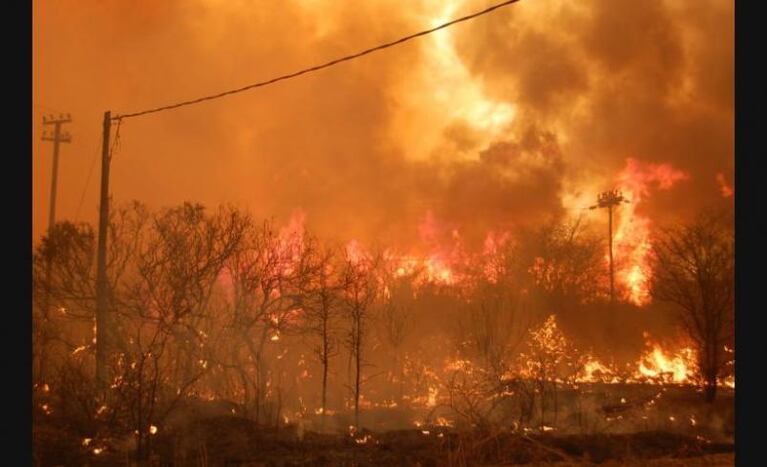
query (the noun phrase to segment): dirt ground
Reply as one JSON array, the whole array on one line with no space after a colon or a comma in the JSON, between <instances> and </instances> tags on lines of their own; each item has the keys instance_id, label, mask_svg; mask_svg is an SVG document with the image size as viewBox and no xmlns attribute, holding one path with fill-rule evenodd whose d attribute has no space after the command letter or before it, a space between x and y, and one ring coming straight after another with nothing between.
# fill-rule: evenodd
<instances>
[{"instance_id":1,"label":"dirt ground","mask_svg":"<svg viewBox=\"0 0 767 467\"><path fill-rule=\"evenodd\" d=\"M537 466L582 467L598 465L602 467L640 467L644 466L657 467L727 467L735 465L734 453L722 453L682 459L669 458L608 461L600 464L581 462L538 463L528 464L530 466Z\"/></svg>"},{"instance_id":2,"label":"dirt ground","mask_svg":"<svg viewBox=\"0 0 767 467\"><path fill-rule=\"evenodd\" d=\"M490 432L423 423L417 428L413 426L413 419L426 420L425 414L401 410L367 411L366 425L377 428L350 435L346 418L341 414L331 424L332 430L318 433L309 426L304 430L294 424L280 427L267 427L224 410L221 414L205 413L177 424L163 426L153 441L151 466L260 467L428 467L524 465L591 466L734 466L734 446L732 397L723 397L715 407L704 407L693 393L679 389L622 387L615 385L605 390L586 388L582 393L594 400L588 414L598 424L578 423L568 429L523 431L507 427ZM55 412L51 415L40 414L33 425L35 466L79 465L131 466L132 439L78 429Z\"/></svg>"}]
</instances>

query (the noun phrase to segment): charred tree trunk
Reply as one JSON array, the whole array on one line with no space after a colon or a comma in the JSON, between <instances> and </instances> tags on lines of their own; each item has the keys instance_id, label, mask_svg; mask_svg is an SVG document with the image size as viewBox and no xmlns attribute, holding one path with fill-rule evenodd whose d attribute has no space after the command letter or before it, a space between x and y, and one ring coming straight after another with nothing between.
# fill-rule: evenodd
<instances>
[{"instance_id":1,"label":"charred tree trunk","mask_svg":"<svg viewBox=\"0 0 767 467\"><path fill-rule=\"evenodd\" d=\"M699 360L699 365L703 379L704 393L705 402L713 403L715 399L717 390L717 382L719 371L719 349L717 335L718 330L714 328L714 319L710 317L713 313L706 309L704 312L707 317L705 335L705 341L700 350L701 356Z\"/></svg>"},{"instance_id":2,"label":"charred tree trunk","mask_svg":"<svg viewBox=\"0 0 767 467\"><path fill-rule=\"evenodd\" d=\"M399 377L398 399L398 403L401 407L403 403L404 391L404 363L401 357L400 352L398 352L397 359L397 365L399 373L398 377Z\"/></svg>"},{"instance_id":3,"label":"charred tree trunk","mask_svg":"<svg viewBox=\"0 0 767 467\"><path fill-rule=\"evenodd\" d=\"M557 384L556 380L552 380L553 399L554 409L553 422L553 426L556 426L558 419L558 402Z\"/></svg>"},{"instance_id":4,"label":"charred tree trunk","mask_svg":"<svg viewBox=\"0 0 767 467\"><path fill-rule=\"evenodd\" d=\"M323 430L326 417L327 405L327 382L329 362L329 338L328 333L327 320L323 320L322 367L322 378L321 401L321 427Z\"/></svg>"},{"instance_id":5,"label":"charred tree trunk","mask_svg":"<svg viewBox=\"0 0 767 467\"><path fill-rule=\"evenodd\" d=\"M355 427L359 428L359 407L360 393L361 347L361 319L358 315L356 319L355 328L354 348L355 362L355 389L354 393L355 397Z\"/></svg>"},{"instance_id":6,"label":"charred tree trunk","mask_svg":"<svg viewBox=\"0 0 767 467\"><path fill-rule=\"evenodd\" d=\"M717 388L716 380L714 377L713 381L707 381L705 387L705 398L706 402L710 403L714 402L716 396Z\"/></svg>"},{"instance_id":7,"label":"charred tree trunk","mask_svg":"<svg viewBox=\"0 0 767 467\"><path fill-rule=\"evenodd\" d=\"M263 357L263 353L268 333L268 327L264 326L256 353L256 385L255 416L255 420L257 424L261 423L261 411L262 407L265 402L266 371Z\"/></svg>"}]
</instances>

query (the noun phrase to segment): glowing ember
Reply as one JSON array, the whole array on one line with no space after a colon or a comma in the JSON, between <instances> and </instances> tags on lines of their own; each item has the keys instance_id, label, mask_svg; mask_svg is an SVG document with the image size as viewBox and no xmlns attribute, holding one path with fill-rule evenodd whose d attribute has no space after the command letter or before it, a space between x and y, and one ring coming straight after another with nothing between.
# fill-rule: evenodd
<instances>
[{"instance_id":1,"label":"glowing ember","mask_svg":"<svg viewBox=\"0 0 767 467\"><path fill-rule=\"evenodd\" d=\"M373 437L370 435L364 435L363 437L359 438L355 438L355 442L358 444L367 444L368 442L373 440Z\"/></svg>"},{"instance_id":2,"label":"glowing ember","mask_svg":"<svg viewBox=\"0 0 767 467\"><path fill-rule=\"evenodd\" d=\"M435 420L437 426L450 427L454 425L451 422L445 418L440 416L441 417L437 417L436 422Z\"/></svg>"}]
</instances>

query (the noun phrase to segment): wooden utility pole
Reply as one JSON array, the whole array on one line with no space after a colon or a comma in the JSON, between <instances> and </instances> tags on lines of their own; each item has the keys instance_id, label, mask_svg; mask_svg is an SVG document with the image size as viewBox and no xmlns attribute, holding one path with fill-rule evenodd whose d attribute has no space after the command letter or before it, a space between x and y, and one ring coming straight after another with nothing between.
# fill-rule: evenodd
<instances>
[{"instance_id":1,"label":"wooden utility pole","mask_svg":"<svg viewBox=\"0 0 767 467\"><path fill-rule=\"evenodd\" d=\"M608 227L609 249L609 263L610 297L611 305L615 300L614 273L613 256L613 236L612 232L613 214L613 208L624 202L628 203L629 201L624 198L621 192L615 189L598 194L597 203L596 205L590 207L589 209L603 208L608 208Z\"/></svg>"},{"instance_id":2,"label":"wooden utility pole","mask_svg":"<svg viewBox=\"0 0 767 467\"><path fill-rule=\"evenodd\" d=\"M71 116L67 114L61 114L57 117L52 115L43 116L43 126L54 125L52 136L45 129L41 140L53 142L52 174L49 210L48 231L49 250L46 260L45 281L46 285L43 298L42 310L43 320L41 324L43 337L40 344L39 367L38 376L41 382L45 380L45 370L47 362L47 328L50 317L50 287L52 272L52 261L55 253L53 249L56 243L53 239L54 234L59 156L59 143L71 143L71 134L62 131L62 125L71 122Z\"/></svg>"},{"instance_id":3,"label":"wooden utility pole","mask_svg":"<svg viewBox=\"0 0 767 467\"><path fill-rule=\"evenodd\" d=\"M49 141L53 142L53 149L52 172L49 212L49 218L48 229L50 234L55 223L55 211L56 205L57 183L59 155L59 144L72 142L70 133L62 133L61 128L63 124L72 122L69 114L62 115L58 117L52 116L43 116L43 125L54 125L53 136L44 131L42 141Z\"/></svg>"},{"instance_id":4,"label":"wooden utility pole","mask_svg":"<svg viewBox=\"0 0 767 467\"><path fill-rule=\"evenodd\" d=\"M108 314L109 296L106 268L107 232L109 219L109 182L110 156L109 152L111 123L111 111L105 111L103 121L101 175L97 261L97 270L96 289L97 299L96 322L96 378L99 388L105 388L107 380L107 370L106 365L107 361L109 338L109 318Z\"/></svg>"}]
</instances>

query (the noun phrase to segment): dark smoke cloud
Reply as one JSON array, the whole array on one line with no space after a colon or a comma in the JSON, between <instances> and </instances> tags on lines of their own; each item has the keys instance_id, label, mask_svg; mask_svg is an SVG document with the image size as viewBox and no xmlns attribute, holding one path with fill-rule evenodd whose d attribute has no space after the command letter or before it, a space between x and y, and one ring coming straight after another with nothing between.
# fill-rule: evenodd
<instances>
[{"instance_id":1,"label":"dark smoke cloud","mask_svg":"<svg viewBox=\"0 0 767 467\"><path fill-rule=\"evenodd\" d=\"M515 120L489 138L470 116L448 116L449 106L432 106L438 90L454 96L463 89L445 89L426 59L435 42L430 38L285 83L211 103L124 122L113 168L112 192L116 201L139 199L159 207L193 199L209 205L232 201L259 216L285 218L299 208L320 235L405 242L417 236L417 225L429 210L440 220L478 237L486 230L564 213L561 197L584 180L613 178L629 157L648 162L667 162L691 175L689 180L649 199L645 208L651 213L683 214L703 205L732 202L722 197L715 177L720 172L731 185L733 154L733 6L727 1L676 2L592 0L588 2L523 2L449 31L458 57L488 99L514 106ZM40 116L51 109L72 113L74 142L62 149L58 219L75 217L90 166L98 153L101 111L127 112L243 85L366 47L421 28L445 6L442 2L344 1L261 2L227 1L138 2L116 1L34 2L34 237L46 228L50 147L40 142ZM95 223L99 166L95 165L79 218ZM455 11L454 17L488 3L466 0ZM430 142L422 127L434 131L436 143ZM413 149L426 144L425 155Z\"/></svg>"}]
</instances>

